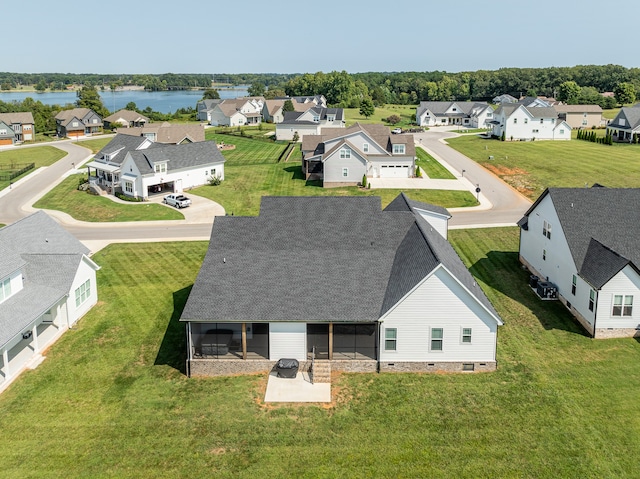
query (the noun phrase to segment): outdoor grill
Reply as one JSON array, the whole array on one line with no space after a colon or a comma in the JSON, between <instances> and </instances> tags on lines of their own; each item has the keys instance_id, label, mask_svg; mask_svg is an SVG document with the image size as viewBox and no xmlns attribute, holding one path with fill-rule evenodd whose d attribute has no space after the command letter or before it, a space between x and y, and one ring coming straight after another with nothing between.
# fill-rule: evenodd
<instances>
[{"instance_id":1,"label":"outdoor grill","mask_svg":"<svg viewBox=\"0 0 640 479\"><path fill-rule=\"evenodd\" d=\"M284 358L277 361L276 367L277 377L286 378L295 378L297 374L299 366L298 360L294 359L288 359Z\"/></svg>"}]
</instances>

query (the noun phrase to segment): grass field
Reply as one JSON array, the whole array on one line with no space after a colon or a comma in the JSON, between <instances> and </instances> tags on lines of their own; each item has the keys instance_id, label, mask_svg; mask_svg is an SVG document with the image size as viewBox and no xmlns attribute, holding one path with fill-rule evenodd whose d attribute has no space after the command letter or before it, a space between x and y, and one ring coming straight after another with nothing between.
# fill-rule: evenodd
<instances>
[{"instance_id":1,"label":"grass field","mask_svg":"<svg viewBox=\"0 0 640 479\"><path fill-rule=\"evenodd\" d=\"M34 204L34 208L38 208L62 211L81 221L96 222L119 222L165 220L181 220L185 217L176 210L159 204L151 203L117 203L104 197L91 195L84 191L77 191L78 180L85 175L71 175Z\"/></svg>"},{"instance_id":2,"label":"grass field","mask_svg":"<svg viewBox=\"0 0 640 479\"><path fill-rule=\"evenodd\" d=\"M378 123L387 124L382 120L392 115L398 115L401 119L401 121L392 127L407 127L410 125L415 124L416 118L416 111L417 107L413 105L386 105L383 107L377 107L373 115L367 119L367 118L359 114L359 108L348 108L344 109L345 118L347 127L357 122L364 123Z\"/></svg>"},{"instance_id":3,"label":"grass field","mask_svg":"<svg viewBox=\"0 0 640 479\"><path fill-rule=\"evenodd\" d=\"M102 137L89 140L84 140L77 143L80 146L82 146L91 150L94 155L110 142L113 138L113 136L109 137Z\"/></svg>"},{"instance_id":4,"label":"grass field","mask_svg":"<svg viewBox=\"0 0 640 479\"><path fill-rule=\"evenodd\" d=\"M306 478L324 477L587 478L637 478L637 452L640 448L640 413L638 409L640 344L631 339L593 341L584 335L560 304L538 301L526 286L527 276L517 262L518 233L516 228L450 231L450 237L505 321L498 335L498 372L483 374L344 374L333 377L334 402L328 405L262 404L266 379L264 375L201 379L184 377L184 327L177 322L208 245L204 243L163 243L112 245L92 258L98 263L99 304L47 351L47 360L34 371L27 372L0 396L0 467L5 477L130 478L216 477L221 478L285 477ZM176 264L169 274L160 264Z\"/></svg>"},{"instance_id":5,"label":"grass field","mask_svg":"<svg viewBox=\"0 0 640 479\"><path fill-rule=\"evenodd\" d=\"M579 140L563 141L505 142L495 140L486 140L473 136L464 136L447 140L452 147L481 164L528 197L535 200L546 187L582 187L596 183L611 187L640 187L640 145L616 144L609 146ZM493 155L493 161L487 158Z\"/></svg>"},{"instance_id":6,"label":"grass field","mask_svg":"<svg viewBox=\"0 0 640 479\"><path fill-rule=\"evenodd\" d=\"M6 171L2 168L8 165L9 167L13 164L22 164L35 163L34 169L29 171L18 177L14 178L11 182L14 183L25 176L31 173L38 168L51 165L66 155L67 153L52 146L43 146L35 148L26 148L14 149L0 152L0 170ZM0 180L0 191L10 185L9 181Z\"/></svg>"},{"instance_id":7,"label":"grass field","mask_svg":"<svg viewBox=\"0 0 640 479\"><path fill-rule=\"evenodd\" d=\"M427 175L430 179L455 179L455 176L450 171L445 168L435 159L423 149L419 147L416 147L416 154L417 158L416 165L420 167Z\"/></svg>"}]
</instances>

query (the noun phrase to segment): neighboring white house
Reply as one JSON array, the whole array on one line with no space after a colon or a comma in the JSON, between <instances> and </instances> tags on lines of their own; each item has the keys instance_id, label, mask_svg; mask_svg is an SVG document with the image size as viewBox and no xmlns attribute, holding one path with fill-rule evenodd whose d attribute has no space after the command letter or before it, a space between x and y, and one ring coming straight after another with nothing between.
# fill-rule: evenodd
<instances>
[{"instance_id":1,"label":"neighboring white house","mask_svg":"<svg viewBox=\"0 0 640 479\"><path fill-rule=\"evenodd\" d=\"M558 113L553 107L527 107L521 104L502 104L494 113L491 123L493 136L500 137L504 134L506 140L571 140L571 128L567 122L559 118Z\"/></svg>"},{"instance_id":2,"label":"neighboring white house","mask_svg":"<svg viewBox=\"0 0 640 479\"><path fill-rule=\"evenodd\" d=\"M120 169L120 186L124 195L145 199L151 195L170 191L178 193L190 188L207 184L213 176L224 181L224 167L225 159L219 150L216 143L211 141L176 145L163 145L156 143L145 149L127 151Z\"/></svg>"},{"instance_id":3,"label":"neighboring white house","mask_svg":"<svg viewBox=\"0 0 640 479\"><path fill-rule=\"evenodd\" d=\"M199 121L210 123L211 119L211 112L215 106L223 101L222 99L204 99L206 100L201 100L196 103L196 116Z\"/></svg>"},{"instance_id":4,"label":"neighboring white house","mask_svg":"<svg viewBox=\"0 0 640 479\"><path fill-rule=\"evenodd\" d=\"M419 126L458 125L474 128L484 128L489 126L488 123L492 118L493 114L493 108L485 102L438 101L422 101L417 109L416 117L416 121Z\"/></svg>"},{"instance_id":5,"label":"neighboring white house","mask_svg":"<svg viewBox=\"0 0 640 479\"><path fill-rule=\"evenodd\" d=\"M224 100L214 105L208 114L210 119L209 123L214 126L232 126L255 125L261 123L262 117L262 112L265 100L261 97L248 97L244 98Z\"/></svg>"},{"instance_id":6,"label":"neighboring white house","mask_svg":"<svg viewBox=\"0 0 640 479\"><path fill-rule=\"evenodd\" d=\"M511 103L517 103L518 99L508 94L504 94L496 96L492 99L492 103L496 104Z\"/></svg>"},{"instance_id":7,"label":"neighboring white house","mask_svg":"<svg viewBox=\"0 0 640 479\"><path fill-rule=\"evenodd\" d=\"M336 371L491 371L496 369L497 328L502 323L496 311L446 239L402 197L391 208L381 209L381 199L376 197L263 197L259 217L217 217L212 230L210 246L181 316L187 330L189 375L220 375L267 371L281 358L295 358L308 366L313 355Z\"/></svg>"},{"instance_id":8,"label":"neighboring white house","mask_svg":"<svg viewBox=\"0 0 640 479\"><path fill-rule=\"evenodd\" d=\"M41 210L30 216L0 229L0 391L4 389L26 368L34 368L44 359L42 353L97 303L96 271L100 268L88 256L89 250Z\"/></svg>"},{"instance_id":9,"label":"neighboring white house","mask_svg":"<svg viewBox=\"0 0 640 479\"><path fill-rule=\"evenodd\" d=\"M135 111L123 109L104 118L103 120L104 128L110 128L114 125L125 128L134 127L141 127L150 122L149 118Z\"/></svg>"},{"instance_id":10,"label":"neighboring white house","mask_svg":"<svg viewBox=\"0 0 640 479\"><path fill-rule=\"evenodd\" d=\"M607 130L612 136L615 141L622 142L626 142L630 143L637 139L640 134L640 102L632 107L623 107L612 121L607 126Z\"/></svg>"},{"instance_id":11,"label":"neighboring white house","mask_svg":"<svg viewBox=\"0 0 640 479\"><path fill-rule=\"evenodd\" d=\"M415 175L415 147L413 135L391 134L388 126L357 123L349 128L325 129L322 135L306 135L301 145L302 155L302 171L307 180L322 180L324 187L356 185L362 181L363 176L378 178L408 178Z\"/></svg>"},{"instance_id":12,"label":"neighboring white house","mask_svg":"<svg viewBox=\"0 0 640 479\"><path fill-rule=\"evenodd\" d=\"M278 140L292 140L297 133L299 142L307 135L321 135L324 128L345 128L344 111L342 108L332 108L312 107L305 111L285 112L283 121L277 124L275 133Z\"/></svg>"},{"instance_id":13,"label":"neighboring white house","mask_svg":"<svg viewBox=\"0 0 640 479\"><path fill-rule=\"evenodd\" d=\"M595 186L591 188L548 188L535 202L518 224L521 228L519 253L521 262L543 281L549 281L557 287L559 298L589 333L596 338L640 336L640 224L637 211L640 200L640 189L615 189Z\"/></svg>"}]
</instances>

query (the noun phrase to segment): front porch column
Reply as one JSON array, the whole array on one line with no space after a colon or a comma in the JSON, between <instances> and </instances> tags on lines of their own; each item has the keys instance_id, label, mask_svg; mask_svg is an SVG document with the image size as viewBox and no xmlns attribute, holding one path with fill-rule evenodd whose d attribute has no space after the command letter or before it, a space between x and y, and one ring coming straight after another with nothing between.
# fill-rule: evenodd
<instances>
[{"instance_id":1,"label":"front porch column","mask_svg":"<svg viewBox=\"0 0 640 479\"><path fill-rule=\"evenodd\" d=\"M246 327L246 323L243 322L242 325L241 329L242 339L242 359L245 360L247 359L247 340Z\"/></svg>"},{"instance_id":2,"label":"front porch column","mask_svg":"<svg viewBox=\"0 0 640 479\"><path fill-rule=\"evenodd\" d=\"M5 349L2 354L4 365L4 374L5 380L10 377L11 373L10 372L9 362L8 351L9 350Z\"/></svg>"},{"instance_id":3,"label":"front porch column","mask_svg":"<svg viewBox=\"0 0 640 479\"><path fill-rule=\"evenodd\" d=\"M331 321L329 324L329 344L328 348L329 360L333 360L333 324Z\"/></svg>"},{"instance_id":4,"label":"front porch column","mask_svg":"<svg viewBox=\"0 0 640 479\"><path fill-rule=\"evenodd\" d=\"M37 326L34 326L32 329L32 334L33 340L32 340L34 351L35 353L39 353L39 344L38 339Z\"/></svg>"}]
</instances>

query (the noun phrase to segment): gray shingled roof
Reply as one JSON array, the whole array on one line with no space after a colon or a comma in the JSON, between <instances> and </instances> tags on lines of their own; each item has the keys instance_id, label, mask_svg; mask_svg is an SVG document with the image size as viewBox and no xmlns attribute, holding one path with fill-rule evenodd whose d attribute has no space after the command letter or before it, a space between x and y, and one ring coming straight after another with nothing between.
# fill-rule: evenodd
<instances>
[{"instance_id":1,"label":"gray shingled roof","mask_svg":"<svg viewBox=\"0 0 640 479\"><path fill-rule=\"evenodd\" d=\"M469 115L474 109L479 108L483 109L490 106L485 102L446 101L421 101L417 111L417 116L421 116L427 109L436 116L444 116L450 107L455 104L460 110L460 112L447 114L447 116L462 116Z\"/></svg>"},{"instance_id":2,"label":"gray shingled roof","mask_svg":"<svg viewBox=\"0 0 640 479\"><path fill-rule=\"evenodd\" d=\"M445 265L492 313L497 315L449 244L422 219L408 211L382 211L379 197L263 197L260 215L256 217L219 217L214 225L209 249L181 317L181 321L300 321L371 322L377 320L439 264Z\"/></svg>"},{"instance_id":3,"label":"gray shingled roof","mask_svg":"<svg viewBox=\"0 0 640 479\"><path fill-rule=\"evenodd\" d=\"M116 152L120 151L115 157L111 157L109 161L116 164L121 164L123 161L128 151L135 151L145 142L149 140L141 136L133 136L122 134L117 134L114 138L97 153L94 158L105 161L105 155L112 155Z\"/></svg>"},{"instance_id":4,"label":"gray shingled roof","mask_svg":"<svg viewBox=\"0 0 640 479\"><path fill-rule=\"evenodd\" d=\"M600 188L550 188L544 192L524 216L529 214L546 195L550 196L558 216L562 230L566 238L572 257L580 275L595 288L599 289L615 275L625 264L631 264L635 269L640 269L640 215L637 208L640 203L640 189Z\"/></svg>"},{"instance_id":5,"label":"gray shingled roof","mask_svg":"<svg viewBox=\"0 0 640 479\"><path fill-rule=\"evenodd\" d=\"M14 266L19 264L24 280L24 286L21 291L0 304L0 346L5 344L27 327L54 304L63 298L69 291L80 261L89 250L41 210L26 218L0 229L0 254L12 257L11 261Z\"/></svg>"},{"instance_id":6,"label":"gray shingled roof","mask_svg":"<svg viewBox=\"0 0 640 479\"><path fill-rule=\"evenodd\" d=\"M130 154L142 175L155 173L153 167L154 163L167 161L167 170L171 171L213 164L224 163L226 160L218 148L216 143L211 141L205 141L203 142L189 143L177 145L171 145L155 143L148 148L143 150L133 151Z\"/></svg>"},{"instance_id":7,"label":"gray shingled roof","mask_svg":"<svg viewBox=\"0 0 640 479\"><path fill-rule=\"evenodd\" d=\"M622 129L630 129L632 130L640 127L640 108L635 107L623 107L618 114L612 121L609 126ZM620 125L619 121L622 117L626 120L625 125Z\"/></svg>"},{"instance_id":8,"label":"gray shingled roof","mask_svg":"<svg viewBox=\"0 0 640 479\"><path fill-rule=\"evenodd\" d=\"M148 122L151 120L149 118L135 111L122 109L112 114L103 119L103 121L108 122L113 122L123 119L129 122L137 122L141 121Z\"/></svg>"},{"instance_id":9,"label":"gray shingled roof","mask_svg":"<svg viewBox=\"0 0 640 479\"><path fill-rule=\"evenodd\" d=\"M344 110L341 108L331 108L313 107L306 111L312 111L320 117L320 121L325 121L328 115L335 114L335 121L342 121L344 117ZM305 112L294 111L292 112L285 112L283 120L281 123L283 125L287 124L300 125L300 124L313 125L317 124L317 122L305 120L298 120Z\"/></svg>"},{"instance_id":10,"label":"gray shingled roof","mask_svg":"<svg viewBox=\"0 0 640 479\"><path fill-rule=\"evenodd\" d=\"M447 209L443 207L413 200L407 197L403 191L396 198L385 207L384 211L412 211L413 208L419 209L442 215L451 219L451 215Z\"/></svg>"},{"instance_id":11,"label":"gray shingled roof","mask_svg":"<svg viewBox=\"0 0 640 479\"><path fill-rule=\"evenodd\" d=\"M14 124L34 124L34 120L32 112L11 112L9 113L0 113L0 120L8 123L9 125Z\"/></svg>"}]
</instances>

